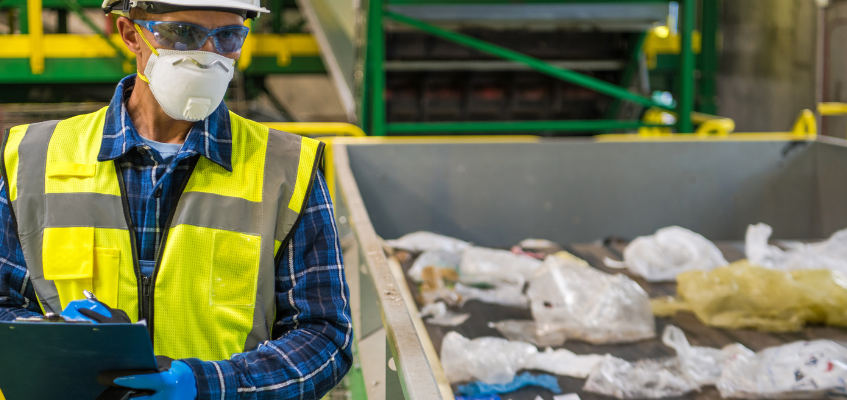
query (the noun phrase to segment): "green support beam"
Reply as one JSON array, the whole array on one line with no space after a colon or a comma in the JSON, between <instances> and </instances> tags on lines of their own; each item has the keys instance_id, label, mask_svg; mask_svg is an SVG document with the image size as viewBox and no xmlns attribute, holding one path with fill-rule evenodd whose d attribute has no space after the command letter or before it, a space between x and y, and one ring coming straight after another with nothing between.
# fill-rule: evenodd
<instances>
[{"instance_id":1,"label":"green support beam","mask_svg":"<svg viewBox=\"0 0 847 400\"><path fill-rule=\"evenodd\" d=\"M718 70L718 50L717 46L720 12L720 5L719 0L702 0L702 50L700 54L700 84L698 110L706 114L717 115L718 111L715 101L716 91L716 78Z\"/></svg>"},{"instance_id":2,"label":"green support beam","mask_svg":"<svg viewBox=\"0 0 847 400\"><path fill-rule=\"evenodd\" d=\"M559 120L557 121L502 121L480 122L436 122L414 123L391 123L387 125L387 132L394 134L434 134L457 133L478 133L527 132L550 131L563 131L592 132L636 129L643 127L664 127L664 125L647 124L637 121L589 120Z\"/></svg>"},{"instance_id":3,"label":"green support beam","mask_svg":"<svg viewBox=\"0 0 847 400\"><path fill-rule=\"evenodd\" d=\"M384 96L385 88L385 75L383 64L385 58L383 22L384 11L381 0L370 0L368 5L369 11L368 15L367 46L367 67L369 83L370 99L369 106L370 116L369 120L370 124L369 134L375 136L383 136L387 133L385 128L386 118L385 100Z\"/></svg>"},{"instance_id":4,"label":"green support beam","mask_svg":"<svg viewBox=\"0 0 847 400\"><path fill-rule=\"evenodd\" d=\"M679 72L680 76L680 89L678 98L679 106L679 119L677 129L678 133L693 133L693 125L691 117L691 113L694 109L695 67L695 55L693 49L693 31L695 30L696 0L683 0L680 5L681 9L680 27L681 41L680 68Z\"/></svg>"},{"instance_id":5,"label":"green support beam","mask_svg":"<svg viewBox=\"0 0 847 400\"><path fill-rule=\"evenodd\" d=\"M649 98L639 95L619 86L573 71L553 66L546 62L463 34L449 31L403 15L392 12L385 12L385 16L416 28L438 37L499 57L524 64L537 71L554 77L598 92L612 97L637 103L647 107L655 107L668 109L668 107L658 103ZM690 37L689 40L689 52L690 50ZM690 2L694 0L685 0Z\"/></svg>"}]
</instances>

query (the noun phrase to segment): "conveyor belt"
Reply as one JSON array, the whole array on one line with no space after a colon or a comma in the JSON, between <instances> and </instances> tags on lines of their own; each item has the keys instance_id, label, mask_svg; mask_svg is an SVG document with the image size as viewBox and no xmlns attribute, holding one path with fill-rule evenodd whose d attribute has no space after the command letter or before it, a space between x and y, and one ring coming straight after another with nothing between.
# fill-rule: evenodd
<instances>
[{"instance_id":1,"label":"conveyor belt","mask_svg":"<svg viewBox=\"0 0 847 400\"><path fill-rule=\"evenodd\" d=\"M665 326L672 324L682 329L690 343L695 346L721 347L737 342L754 351L790 342L802 340L827 339L838 341L847 341L847 329L824 326L812 326L795 333L766 333L749 330L731 330L711 328L701 323L693 314L682 312L671 318L656 318L657 338L630 344L596 345L569 339L562 347L579 354L609 354L631 361L647 358L675 356L674 350L662 344L660 338ZM471 317L462 325L455 327L444 327L425 324L436 351L440 354L443 337L450 331L455 331L471 339L486 336L502 337L497 330L487 327L487 323L510 319L532 319L530 310L482 303L471 299L459 311L463 313L470 313ZM647 291L651 298L676 294L676 283L650 283L623 270L610 269L603 264L602 260L607 257L619 260L626 243L618 241L609 241L605 244L576 244L565 247L568 251L585 260L595 267L607 273L624 273L632 278ZM557 377L563 393L577 393L582 400L609 399L611 398L582 391L585 380L567 377ZM539 395L546 400L552 399L553 394L546 389L527 388L501 396L505 400L533 400ZM716 244L728 261L733 262L744 258L742 242L717 242ZM705 387L702 392L694 392L677 399L722 399L714 387ZM415 296L418 292L418 286L407 277L407 283ZM413 260L401 264L407 272ZM453 390L457 390L457 385L453 385Z\"/></svg>"}]
</instances>

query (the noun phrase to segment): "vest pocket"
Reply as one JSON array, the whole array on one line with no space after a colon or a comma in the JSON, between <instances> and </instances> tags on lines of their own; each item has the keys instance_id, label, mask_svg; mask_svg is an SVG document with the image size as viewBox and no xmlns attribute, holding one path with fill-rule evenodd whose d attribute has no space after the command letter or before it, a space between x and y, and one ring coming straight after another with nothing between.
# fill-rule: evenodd
<instances>
[{"instance_id":1,"label":"vest pocket","mask_svg":"<svg viewBox=\"0 0 847 400\"><path fill-rule=\"evenodd\" d=\"M260 237L225 231L215 231L214 236L211 267L210 306L247 306L251 307L255 305L260 252Z\"/></svg>"},{"instance_id":2,"label":"vest pocket","mask_svg":"<svg viewBox=\"0 0 847 400\"><path fill-rule=\"evenodd\" d=\"M86 164L64 163L47 163L46 176L52 178L90 178L95 176L96 172L96 164Z\"/></svg>"},{"instance_id":3,"label":"vest pocket","mask_svg":"<svg viewBox=\"0 0 847 400\"><path fill-rule=\"evenodd\" d=\"M42 260L44 278L55 282L62 308L63 310L70 301L84 298L82 291L94 289L92 283L94 267L94 227L69 227L67 228L46 228L43 235Z\"/></svg>"},{"instance_id":4,"label":"vest pocket","mask_svg":"<svg viewBox=\"0 0 847 400\"><path fill-rule=\"evenodd\" d=\"M118 288L120 257L120 249L116 248L110 248L94 247L94 273L92 281L93 291L98 300L114 308L118 308Z\"/></svg>"}]
</instances>

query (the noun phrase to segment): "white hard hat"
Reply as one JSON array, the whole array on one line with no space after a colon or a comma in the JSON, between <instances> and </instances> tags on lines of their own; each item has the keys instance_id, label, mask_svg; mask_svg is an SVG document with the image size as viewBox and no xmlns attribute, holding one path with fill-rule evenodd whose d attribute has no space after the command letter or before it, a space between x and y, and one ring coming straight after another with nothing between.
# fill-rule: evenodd
<instances>
[{"instance_id":1,"label":"white hard hat","mask_svg":"<svg viewBox=\"0 0 847 400\"><path fill-rule=\"evenodd\" d=\"M247 18L255 19L259 13L267 13L270 11L260 6L260 0L150 0L104 0L102 7L105 13L114 13L119 15L128 16L130 8L137 7L142 7L147 13L158 14L189 9L201 9L227 11L243 14Z\"/></svg>"}]
</instances>

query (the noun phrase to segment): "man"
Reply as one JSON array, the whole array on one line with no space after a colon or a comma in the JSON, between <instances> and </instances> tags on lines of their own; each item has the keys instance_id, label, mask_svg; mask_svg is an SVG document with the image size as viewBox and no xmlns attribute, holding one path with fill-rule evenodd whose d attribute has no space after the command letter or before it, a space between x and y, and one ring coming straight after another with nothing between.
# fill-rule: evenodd
<instances>
[{"instance_id":1,"label":"man","mask_svg":"<svg viewBox=\"0 0 847 400\"><path fill-rule=\"evenodd\" d=\"M3 149L3 183L0 194L0 321L51 313L99 322L146 320L156 354L165 361L159 373L115 378L115 385L155 391L150 399L318 399L338 383L351 365L352 325L339 243L327 186L319 168L323 146L314 140L272 130L228 112L223 99L248 29L243 21L265 11L256 0L178 0L137 2L133 0L106 0L104 10L120 14L116 27L129 50L135 53L139 72L120 81L110 105L94 113L63 120L15 127L6 133ZM98 301L84 299L83 290L93 292Z\"/></svg>"}]
</instances>

